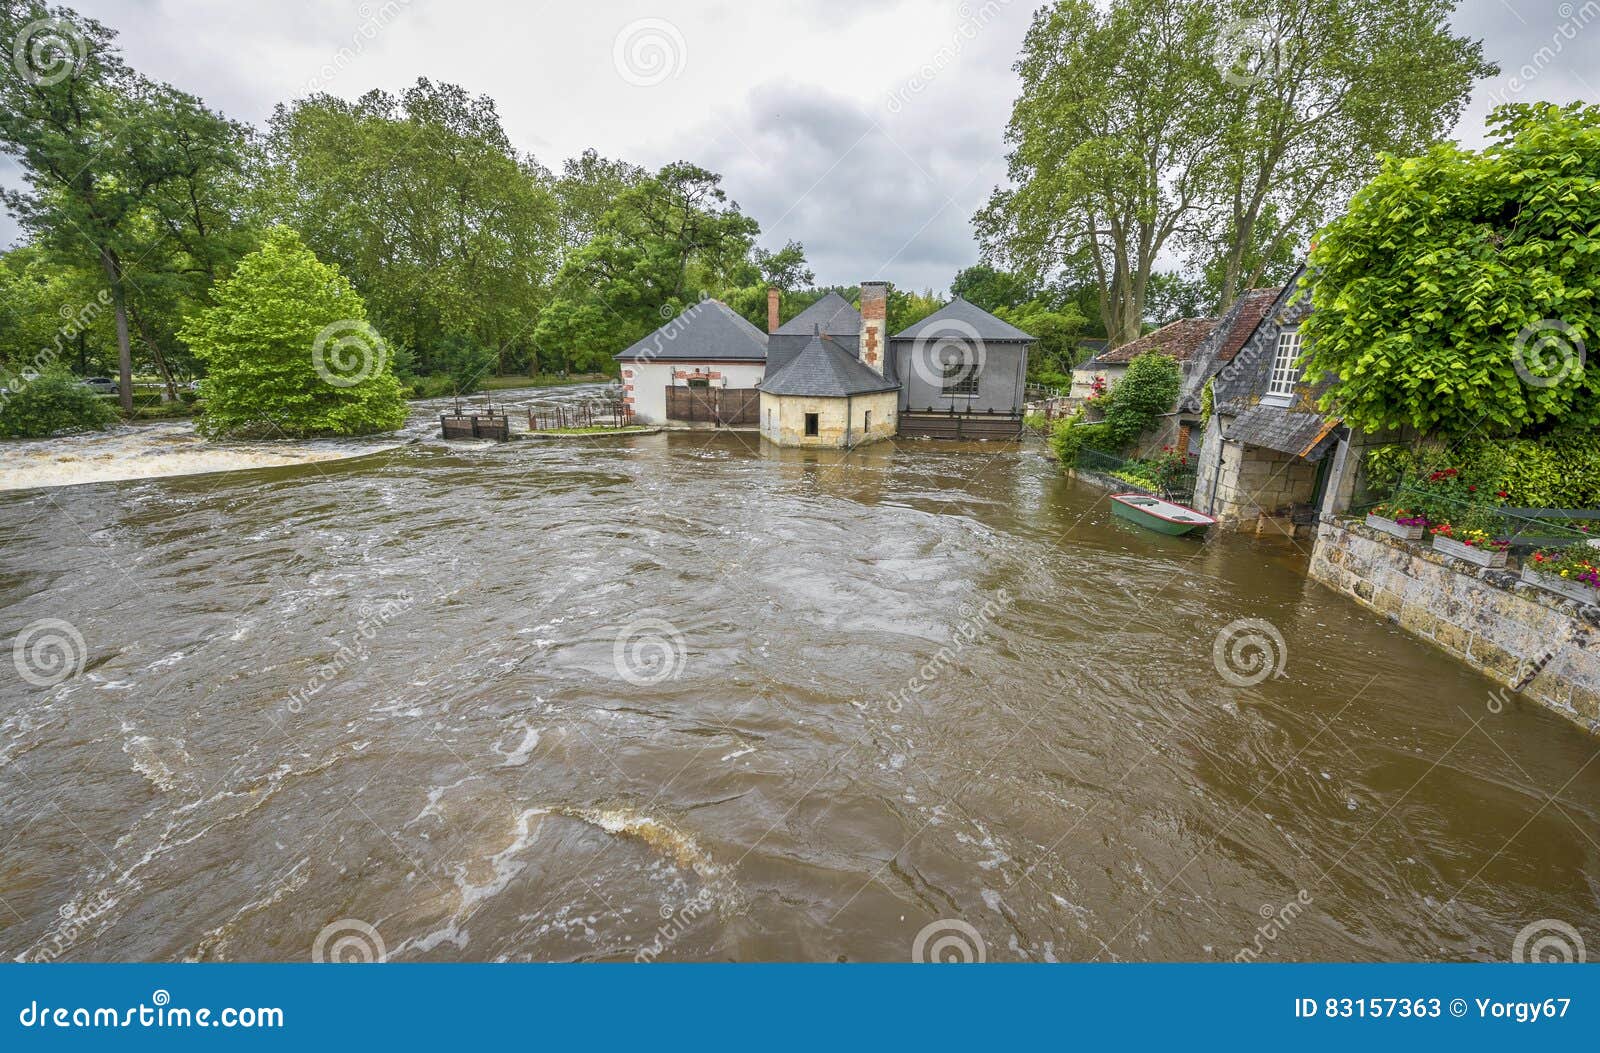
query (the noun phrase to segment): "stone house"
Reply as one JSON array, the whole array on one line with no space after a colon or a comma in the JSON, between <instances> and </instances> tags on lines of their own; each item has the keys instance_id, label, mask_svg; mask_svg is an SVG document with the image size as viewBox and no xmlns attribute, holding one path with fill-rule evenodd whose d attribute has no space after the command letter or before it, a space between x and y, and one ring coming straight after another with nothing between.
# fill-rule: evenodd
<instances>
[{"instance_id":1,"label":"stone house","mask_svg":"<svg viewBox=\"0 0 1600 1053\"><path fill-rule=\"evenodd\" d=\"M1165 354L1184 365L1216 326L1218 318L1188 318L1175 321L1131 341L1104 351L1074 368L1071 398L1086 399L1092 394L1095 378L1102 379L1108 392L1122 378L1132 360L1142 354L1153 351Z\"/></svg>"},{"instance_id":2,"label":"stone house","mask_svg":"<svg viewBox=\"0 0 1600 1053\"><path fill-rule=\"evenodd\" d=\"M1329 479L1329 453L1345 436L1340 420L1326 417L1316 406L1332 381L1312 385L1303 381L1298 363L1301 349L1299 325L1310 309L1309 298L1297 296L1298 272L1274 297L1237 352L1211 378L1213 410L1204 432L1196 478L1195 507L1227 525L1260 533L1310 534Z\"/></svg>"}]
</instances>

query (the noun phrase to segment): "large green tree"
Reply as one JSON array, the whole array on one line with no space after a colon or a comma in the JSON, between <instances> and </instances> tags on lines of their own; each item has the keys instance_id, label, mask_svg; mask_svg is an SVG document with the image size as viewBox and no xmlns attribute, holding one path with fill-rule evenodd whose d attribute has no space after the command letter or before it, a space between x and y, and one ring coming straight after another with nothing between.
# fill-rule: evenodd
<instances>
[{"instance_id":1,"label":"large green tree","mask_svg":"<svg viewBox=\"0 0 1600 1053\"><path fill-rule=\"evenodd\" d=\"M722 189L719 176L687 162L673 162L643 182L620 193L600 221L595 237L569 257L559 277L557 296L540 316L535 339L554 356L557 369L609 369L609 357L702 298L737 283L760 227Z\"/></svg>"},{"instance_id":2,"label":"large green tree","mask_svg":"<svg viewBox=\"0 0 1600 1053\"><path fill-rule=\"evenodd\" d=\"M414 357L415 369L425 373L449 370L451 354L466 341L494 349L499 367L526 367L533 354L531 326L548 297L550 280L559 261L558 214L553 177L532 159L519 155L504 132L492 99L471 96L460 87L421 80L398 96L375 90L352 102L321 94L278 108L270 120L258 203L264 217L296 228L319 257L334 262L364 296L379 327Z\"/></svg>"},{"instance_id":3,"label":"large green tree","mask_svg":"<svg viewBox=\"0 0 1600 1053\"><path fill-rule=\"evenodd\" d=\"M112 299L124 411L131 411L132 343L129 321L131 304L147 278L156 281L199 251L208 257L216 247L203 233L184 244L172 240L180 200L191 217L212 209L210 186L219 169L228 167L239 130L194 97L136 74L116 53L112 30L65 7L47 8L34 0L8 0L0 10L0 40L6 41L11 61L0 64L0 148L19 160L27 189L6 192L5 201L37 242L70 266L98 268ZM156 367L168 372L158 346L146 336Z\"/></svg>"},{"instance_id":4,"label":"large green tree","mask_svg":"<svg viewBox=\"0 0 1600 1053\"><path fill-rule=\"evenodd\" d=\"M1308 379L1337 378L1324 406L1369 431L1406 425L1423 431L1534 434L1559 426L1592 429L1600 424L1600 366L1592 358L1600 344L1600 106L1518 105L1499 108L1491 119L1493 143L1482 152L1441 145L1418 157L1387 157L1378 175L1354 197L1347 213L1324 229L1308 263L1314 310L1303 324Z\"/></svg>"},{"instance_id":5,"label":"large green tree","mask_svg":"<svg viewBox=\"0 0 1600 1053\"><path fill-rule=\"evenodd\" d=\"M200 426L205 433L289 437L362 434L393 430L404 424L406 409L384 342L368 321L363 299L336 267L320 262L293 231L281 226L268 231L263 247L241 259L233 274L215 288L212 305L193 314L180 335L209 366L205 389L205 410Z\"/></svg>"},{"instance_id":6,"label":"large green tree","mask_svg":"<svg viewBox=\"0 0 1600 1053\"><path fill-rule=\"evenodd\" d=\"M1227 308L1241 288L1278 275L1284 261L1371 171L1376 150L1412 150L1452 127L1475 77L1491 72L1478 44L1453 35L1447 21L1455 0L1168 0L1061 0L1037 12L1017 65L1023 84L1009 124L1009 186L997 190L974 220L987 253L995 260L1035 274L1063 274L1095 285L1101 321L1114 345L1139 336L1153 269L1161 256L1185 248L1198 271L1216 267L1216 309Z\"/></svg>"}]
</instances>

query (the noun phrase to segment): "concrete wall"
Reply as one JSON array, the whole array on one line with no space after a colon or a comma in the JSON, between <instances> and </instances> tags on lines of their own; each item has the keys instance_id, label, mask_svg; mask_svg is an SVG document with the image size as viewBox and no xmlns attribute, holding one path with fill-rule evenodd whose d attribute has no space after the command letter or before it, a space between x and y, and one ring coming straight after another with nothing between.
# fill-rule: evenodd
<instances>
[{"instance_id":1,"label":"concrete wall","mask_svg":"<svg viewBox=\"0 0 1600 1053\"><path fill-rule=\"evenodd\" d=\"M621 362L621 374L624 401L632 406L635 418L639 423L658 424L666 423L666 386L684 386L684 378L698 371L709 378L712 385L733 388L751 388L757 386L766 365L760 362L669 361L657 360L650 362Z\"/></svg>"},{"instance_id":2,"label":"concrete wall","mask_svg":"<svg viewBox=\"0 0 1600 1053\"><path fill-rule=\"evenodd\" d=\"M1072 399L1086 399L1092 394L1094 377L1103 377L1106 384L1106 390L1111 390L1126 372L1126 365L1110 365L1096 369L1079 368L1074 370L1072 376L1072 384L1069 394Z\"/></svg>"},{"instance_id":3,"label":"concrete wall","mask_svg":"<svg viewBox=\"0 0 1600 1053\"><path fill-rule=\"evenodd\" d=\"M1197 470L1195 508L1213 516L1225 527L1267 534L1294 536L1297 530L1288 517L1293 506L1308 504L1315 493L1318 465L1295 456L1222 438L1223 417L1213 415L1207 426Z\"/></svg>"},{"instance_id":4,"label":"concrete wall","mask_svg":"<svg viewBox=\"0 0 1600 1053\"><path fill-rule=\"evenodd\" d=\"M938 348L938 341L919 342L907 339L898 339L891 342L897 376L901 384L900 409L910 411L922 411L931 407L938 411L1011 413L1020 414L1024 403L1026 371L1026 345L986 343L978 376L978 394L974 397L955 397L942 395L942 370L935 358Z\"/></svg>"},{"instance_id":5,"label":"concrete wall","mask_svg":"<svg viewBox=\"0 0 1600 1053\"><path fill-rule=\"evenodd\" d=\"M1353 598L1490 677L1594 733L1600 735L1600 608L1584 606L1519 581L1515 572L1489 570L1447 557L1417 543L1402 542L1353 521L1323 516L1310 564L1311 577ZM1477 716L1474 701L1463 700L1463 708Z\"/></svg>"},{"instance_id":6,"label":"concrete wall","mask_svg":"<svg viewBox=\"0 0 1600 1053\"><path fill-rule=\"evenodd\" d=\"M892 437L897 429L897 391L889 391L847 398L825 398L761 394L760 429L763 437L782 446L843 447L858 445ZM808 412L819 414L819 435L805 436L805 416ZM869 411L871 424L866 425Z\"/></svg>"}]
</instances>

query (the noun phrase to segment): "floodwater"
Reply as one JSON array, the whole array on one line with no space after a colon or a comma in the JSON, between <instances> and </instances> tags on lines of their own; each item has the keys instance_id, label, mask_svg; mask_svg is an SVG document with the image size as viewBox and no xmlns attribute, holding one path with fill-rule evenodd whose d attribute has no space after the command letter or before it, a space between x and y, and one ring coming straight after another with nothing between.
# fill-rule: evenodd
<instances>
[{"instance_id":1,"label":"floodwater","mask_svg":"<svg viewBox=\"0 0 1600 1053\"><path fill-rule=\"evenodd\" d=\"M452 445L432 439L354 460L0 493L0 640L25 639L0 676L0 953L30 960L295 960L384 956L391 960L878 960L981 955L990 960L1509 959L1520 933L1568 925L1600 948L1600 742L1530 704L1492 699L1493 685L1304 576L1305 552L1221 535L1207 542L1161 537L1111 519L1103 493L1062 478L1034 447L904 442L843 453L775 451L750 434ZM1243 618L1261 646L1214 656L1218 635Z\"/></svg>"}]
</instances>

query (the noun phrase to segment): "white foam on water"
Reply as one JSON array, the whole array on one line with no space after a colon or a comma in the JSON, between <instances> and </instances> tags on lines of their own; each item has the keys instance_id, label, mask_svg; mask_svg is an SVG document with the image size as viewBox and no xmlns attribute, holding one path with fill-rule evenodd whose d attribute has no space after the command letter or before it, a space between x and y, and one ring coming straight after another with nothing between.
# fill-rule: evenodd
<instances>
[{"instance_id":1,"label":"white foam on water","mask_svg":"<svg viewBox=\"0 0 1600 1053\"><path fill-rule=\"evenodd\" d=\"M524 731L524 735L522 741L515 749L506 754L500 767L520 767L527 763L533 751L539 745L541 735L538 729L525 725L519 725L519 729Z\"/></svg>"},{"instance_id":2,"label":"white foam on water","mask_svg":"<svg viewBox=\"0 0 1600 1053\"><path fill-rule=\"evenodd\" d=\"M0 443L5 454L0 472L0 491L60 487L103 482L170 477L256 469L346 459L395 449L405 442L388 435L377 441L212 441L199 436L191 421L119 426L104 432Z\"/></svg>"}]
</instances>

